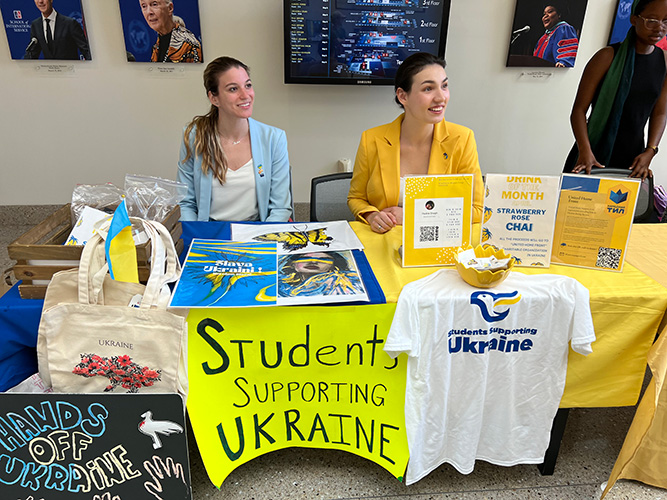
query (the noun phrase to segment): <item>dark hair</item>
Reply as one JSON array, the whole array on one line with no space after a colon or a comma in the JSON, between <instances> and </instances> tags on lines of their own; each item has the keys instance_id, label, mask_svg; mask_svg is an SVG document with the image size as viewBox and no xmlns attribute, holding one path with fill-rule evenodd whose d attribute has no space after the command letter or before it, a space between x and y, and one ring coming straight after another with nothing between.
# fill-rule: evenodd
<instances>
[{"instance_id":1,"label":"dark hair","mask_svg":"<svg viewBox=\"0 0 667 500\"><path fill-rule=\"evenodd\" d=\"M640 15L647 6L657 0L639 0L633 10L632 14L635 15Z\"/></svg>"},{"instance_id":2,"label":"dark hair","mask_svg":"<svg viewBox=\"0 0 667 500\"><path fill-rule=\"evenodd\" d=\"M220 144L217 128L218 118L218 107L211 105L209 112L202 116L195 116L184 131L184 142L186 150L185 162L194 153L202 156L202 170L205 175L210 169L215 177L223 184L225 180L227 168L227 158ZM203 75L204 85L207 94L218 95L219 78L221 74L232 68L243 68L249 75L249 67L240 61L229 56L222 56L215 59L208 64ZM190 149L190 134L194 126L196 127L195 138L195 152Z\"/></svg>"},{"instance_id":3,"label":"dark hair","mask_svg":"<svg viewBox=\"0 0 667 500\"><path fill-rule=\"evenodd\" d=\"M423 52L419 52L411 55L404 60L398 68L394 80L394 86L395 92L400 88L407 92L411 91L414 76L421 71L427 66L435 64L445 68L446 64L445 60L432 54ZM395 95L394 100L402 109L403 106Z\"/></svg>"},{"instance_id":4,"label":"dark hair","mask_svg":"<svg viewBox=\"0 0 667 500\"><path fill-rule=\"evenodd\" d=\"M313 252L309 252L302 254L294 254L289 256L280 267L280 271L285 274L290 273L295 273L294 265L294 261L298 260L307 255L315 253L324 253L333 260L333 266L340 271L345 271L349 270L349 265L347 259L339 253L334 251L329 251L321 252L315 251Z\"/></svg>"},{"instance_id":5,"label":"dark hair","mask_svg":"<svg viewBox=\"0 0 667 500\"><path fill-rule=\"evenodd\" d=\"M555 1L557 2L549 2L545 4L544 9L548 7L552 7L557 13L561 18L562 16L565 8L564 4L559 3L561 2Z\"/></svg>"}]
</instances>

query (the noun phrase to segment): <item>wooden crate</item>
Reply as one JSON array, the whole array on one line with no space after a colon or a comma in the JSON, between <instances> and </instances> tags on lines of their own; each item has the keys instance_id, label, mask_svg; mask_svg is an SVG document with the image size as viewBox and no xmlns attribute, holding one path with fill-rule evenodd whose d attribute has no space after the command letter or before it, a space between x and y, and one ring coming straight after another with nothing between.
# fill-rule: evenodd
<instances>
[{"instance_id":1,"label":"wooden crate","mask_svg":"<svg viewBox=\"0 0 667 500\"><path fill-rule=\"evenodd\" d=\"M19 286L19 292L22 298L44 298L46 291L47 283L56 272L77 267L83 250L83 245L63 245L72 229L70 204L67 204L11 243L8 247L8 255L17 262L12 269L16 278L23 281ZM180 221L180 208L178 204L167 216L162 223L170 232L178 253L183 250L182 227ZM149 263L151 251L150 241L136 246L140 281L145 282L149 275Z\"/></svg>"}]
</instances>

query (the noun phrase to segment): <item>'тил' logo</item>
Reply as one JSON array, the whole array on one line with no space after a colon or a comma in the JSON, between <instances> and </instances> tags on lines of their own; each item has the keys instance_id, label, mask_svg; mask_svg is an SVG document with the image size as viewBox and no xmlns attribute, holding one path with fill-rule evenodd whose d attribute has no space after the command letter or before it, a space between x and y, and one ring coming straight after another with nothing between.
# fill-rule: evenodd
<instances>
[{"instance_id":1,"label":"'\u0442\u0438\u043b' logo","mask_svg":"<svg viewBox=\"0 0 667 500\"><path fill-rule=\"evenodd\" d=\"M479 291L471 293L470 303L478 306L485 321L490 322L496 322L501 321L508 316L510 309L509 307L502 309L502 306L509 306L518 303L521 297L518 291L503 293L494 293L486 291Z\"/></svg>"},{"instance_id":2,"label":"'\u0442\u0438\u043b' logo","mask_svg":"<svg viewBox=\"0 0 667 500\"><path fill-rule=\"evenodd\" d=\"M616 191L611 191L609 197L610 201L611 201L616 204L619 204L624 202L627 200L628 192L622 192L620 188Z\"/></svg>"},{"instance_id":3,"label":"'\u0442\u0438\u043b' logo","mask_svg":"<svg viewBox=\"0 0 667 500\"><path fill-rule=\"evenodd\" d=\"M606 215L611 218L618 218L624 216L630 217L632 210L630 203L630 189L622 184L618 184L610 188L608 192L608 199L606 207Z\"/></svg>"}]
</instances>

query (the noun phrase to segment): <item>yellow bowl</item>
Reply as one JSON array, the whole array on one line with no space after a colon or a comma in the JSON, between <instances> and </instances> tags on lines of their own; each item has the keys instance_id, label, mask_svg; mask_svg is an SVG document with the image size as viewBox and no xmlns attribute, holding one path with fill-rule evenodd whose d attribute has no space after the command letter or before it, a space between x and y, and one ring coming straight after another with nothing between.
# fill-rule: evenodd
<instances>
[{"instance_id":1,"label":"yellow bowl","mask_svg":"<svg viewBox=\"0 0 667 500\"><path fill-rule=\"evenodd\" d=\"M482 288L488 288L493 287L505 280L510 273L515 263L515 259L503 250L491 245L477 245L474 249L475 257L487 257L494 256L498 259L505 259L510 258L507 269L493 271L487 270L479 271L472 268L467 268L457 260L455 265L458 272L462 279L473 287ZM473 248L470 244L465 248L459 248L457 253Z\"/></svg>"}]
</instances>

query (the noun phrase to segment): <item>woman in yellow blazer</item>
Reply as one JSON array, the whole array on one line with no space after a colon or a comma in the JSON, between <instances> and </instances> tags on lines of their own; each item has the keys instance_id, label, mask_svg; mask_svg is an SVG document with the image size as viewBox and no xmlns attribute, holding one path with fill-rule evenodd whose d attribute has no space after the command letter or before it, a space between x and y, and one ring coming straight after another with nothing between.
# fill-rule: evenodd
<instances>
[{"instance_id":1,"label":"woman in yellow blazer","mask_svg":"<svg viewBox=\"0 0 667 500\"><path fill-rule=\"evenodd\" d=\"M357 219L369 224L374 232L383 233L403 223L403 209L399 204L402 199L400 192L400 178L412 175L473 173L474 177L473 222L480 222L483 210L483 185L474 135L469 128L444 121L445 108L449 99L449 89L444 60L427 53L417 53L410 56L399 66L395 79L395 101L406 111L391 123L370 129L363 133L357 154L348 199L348 206Z\"/></svg>"}]
</instances>

